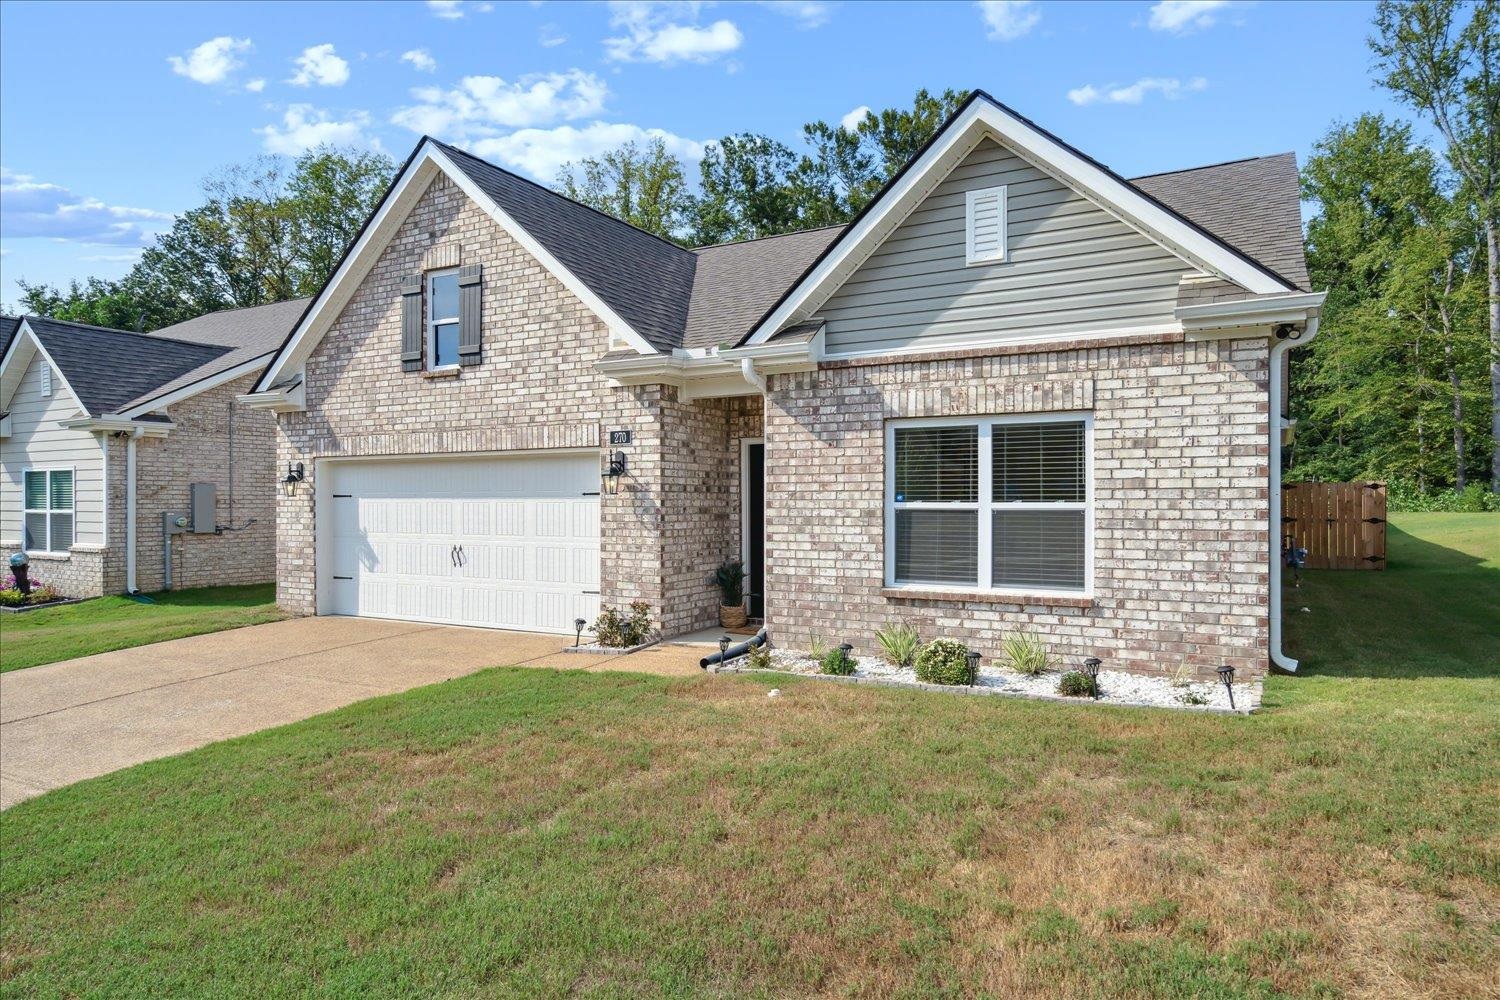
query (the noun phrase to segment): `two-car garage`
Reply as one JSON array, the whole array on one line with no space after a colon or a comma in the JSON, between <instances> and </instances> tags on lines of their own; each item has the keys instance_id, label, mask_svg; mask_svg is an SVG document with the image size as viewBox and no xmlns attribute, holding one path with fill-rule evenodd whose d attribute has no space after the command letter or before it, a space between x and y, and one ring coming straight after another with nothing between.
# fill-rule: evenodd
<instances>
[{"instance_id":1,"label":"two-car garage","mask_svg":"<svg viewBox=\"0 0 1500 1000\"><path fill-rule=\"evenodd\" d=\"M465 458L325 460L318 470L318 612L570 634L578 617L592 622L599 612L600 520L598 458L592 453L479 456Z\"/></svg>"}]
</instances>

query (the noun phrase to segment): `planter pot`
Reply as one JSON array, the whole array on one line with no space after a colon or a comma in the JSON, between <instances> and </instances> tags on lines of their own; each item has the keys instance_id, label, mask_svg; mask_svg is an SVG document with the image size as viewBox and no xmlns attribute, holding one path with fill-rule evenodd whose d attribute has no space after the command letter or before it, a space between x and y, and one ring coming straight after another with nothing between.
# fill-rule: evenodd
<instances>
[{"instance_id":1,"label":"planter pot","mask_svg":"<svg viewBox=\"0 0 1500 1000\"><path fill-rule=\"evenodd\" d=\"M728 628L742 628L746 626L748 620L746 612L743 606L721 606L719 612L721 626Z\"/></svg>"}]
</instances>

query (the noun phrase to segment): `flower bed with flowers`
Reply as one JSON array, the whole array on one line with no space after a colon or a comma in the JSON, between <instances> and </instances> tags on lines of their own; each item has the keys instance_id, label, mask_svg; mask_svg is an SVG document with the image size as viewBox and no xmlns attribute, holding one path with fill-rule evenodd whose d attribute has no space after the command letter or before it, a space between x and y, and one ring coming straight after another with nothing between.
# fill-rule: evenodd
<instances>
[{"instance_id":1,"label":"flower bed with flowers","mask_svg":"<svg viewBox=\"0 0 1500 1000\"><path fill-rule=\"evenodd\" d=\"M33 607L60 602L68 600L54 588L33 579L31 593L23 595L13 573L8 573L0 581L0 607L10 608Z\"/></svg>"}]
</instances>

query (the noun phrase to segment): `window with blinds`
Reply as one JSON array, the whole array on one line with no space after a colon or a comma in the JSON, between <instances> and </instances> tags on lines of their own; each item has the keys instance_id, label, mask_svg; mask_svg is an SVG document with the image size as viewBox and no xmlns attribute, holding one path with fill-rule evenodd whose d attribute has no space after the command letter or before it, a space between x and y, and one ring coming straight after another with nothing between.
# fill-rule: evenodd
<instances>
[{"instance_id":1,"label":"window with blinds","mask_svg":"<svg viewBox=\"0 0 1500 1000\"><path fill-rule=\"evenodd\" d=\"M897 422L889 429L888 577L893 585L943 585L1026 592L1087 592L1090 538L1089 428L1087 418L1062 418L982 418L961 422Z\"/></svg>"},{"instance_id":2,"label":"window with blinds","mask_svg":"<svg viewBox=\"0 0 1500 1000\"><path fill-rule=\"evenodd\" d=\"M74 542L74 479L72 470L28 470L24 473L23 546L27 551L48 552L67 552Z\"/></svg>"}]
</instances>

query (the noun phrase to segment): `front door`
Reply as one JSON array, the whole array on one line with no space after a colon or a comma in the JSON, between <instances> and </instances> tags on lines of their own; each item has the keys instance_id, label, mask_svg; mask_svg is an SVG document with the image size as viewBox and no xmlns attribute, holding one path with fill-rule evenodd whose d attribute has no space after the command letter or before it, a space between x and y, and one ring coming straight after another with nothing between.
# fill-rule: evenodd
<instances>
[{"instance_id":1,"label":"front door","mask_svg":"<svg viewBox=\"0 0 1500 1000\"><path fill-rule=\"evenodd\" d=\"M748 613L751 618L764 618L764 444L760 442L746 442L744 454L743 483L744 523L745 528L744 551L747 579Z\"/></svg>"}]
</instances>

